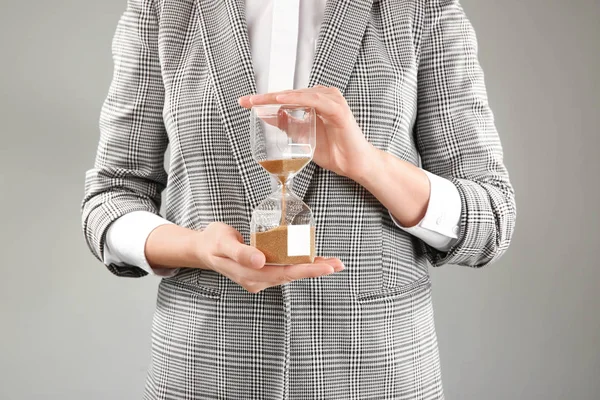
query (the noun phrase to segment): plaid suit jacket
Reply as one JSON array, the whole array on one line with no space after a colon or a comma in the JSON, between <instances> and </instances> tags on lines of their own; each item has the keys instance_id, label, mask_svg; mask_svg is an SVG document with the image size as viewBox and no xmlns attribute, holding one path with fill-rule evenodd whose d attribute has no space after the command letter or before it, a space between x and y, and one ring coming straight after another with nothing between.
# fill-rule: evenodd
<instances>
[{"instance_id":1,"label":"plaid suit jacket","mask_svg":"<svg viewBox=\"0 0 600 400\"><path fill-rule=\"evenodd\" d=\"M427 265L459 264L479 267L491 263L507 249L513 230L515 218L514 196L502 158L502 150L486 95L483 74L478 62L476 36L458 0L328 0L309 85L336 86L343 93L367 139L377 147L453 181L463 199L459 241L449 252L440 253L396 227L379 201L357 183L311 164L294 179L294 190L312 208L317 222L317 253L342 258L346 271L325 277L294 282L253 295L226 278L210 271L183 269L174 277L161 280L153 326L152 360L145 392L145 399L439 399L443 396ZM129 0L113 39L115 74L101 116L101 136L94 168L87 172L82 225L91 251L102 260L105 231L116 218L138 209L159 213L161 193L166 187L166 218L185 227L201 229L212 221L222 221L238 229L248 243L251 211L271 192L269 177L251 157L249 143L249 112L238 105L238 97L256 92L242 0ZM146 273L134 265L124 267L108 266L118 276L140 277ZM170 164L166 173L162 161L170 143Z\"/></svg>"}]
</instances>

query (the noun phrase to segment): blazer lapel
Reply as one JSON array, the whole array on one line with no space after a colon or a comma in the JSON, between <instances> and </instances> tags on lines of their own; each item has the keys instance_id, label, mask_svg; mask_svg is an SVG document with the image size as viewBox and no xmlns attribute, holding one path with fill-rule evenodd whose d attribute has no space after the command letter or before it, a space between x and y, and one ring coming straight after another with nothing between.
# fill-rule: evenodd
<instances>
[{"instance_id":1,"label":"blazer lapel","mask_svg":"<svg viewBox=\"0 0 600 400\"><path fill-rule=\"evenodd\" d=\"M320 85L336 87L344 93L356 61L361 42L367 25L373 3L373 0L327 0L325 12L317 43L317 48L309 80L309 87ZM293 190L300 198L304 198L317 165L311 162L293 179Z\"/></svg>"},{"instance_id":2,"label":"blazer lapel","mask_svg":"<svg viewBox=\"0 0 600 400\"><path fill-rule=\"evenodd\" d=\"M271 191L271 182L268 174L252 157L249 138L250 112L239 105L238 98L250 94L256 93L256 85L249 44L243 0L195 0L198 8L203 44L210 76L214 85L216 100L220 109L234 156L248 200L248 215Z\"/></svg>"}]
</instances>

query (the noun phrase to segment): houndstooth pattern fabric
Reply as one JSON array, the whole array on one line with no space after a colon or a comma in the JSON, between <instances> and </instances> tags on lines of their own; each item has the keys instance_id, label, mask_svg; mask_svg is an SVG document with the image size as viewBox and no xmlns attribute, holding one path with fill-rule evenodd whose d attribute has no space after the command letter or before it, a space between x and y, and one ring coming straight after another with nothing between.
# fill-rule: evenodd
<instances>
[{"instance_id":1,"label":"houndstooth pattern fabric","mask_svg":"<svg viewBox=\"0 0 600 400\"><path fill-rule=\"evenodd\" d=\"M313 210L317 224L317 253L342 258L346 271L326 277L298 281L251 295L226 278L210 271L183 269L174 277L161 280L153 324L152 357L144 399L443 399L443 394L427 267L450 263L481 267L494 261L507 249L515 225L515 199L502 158L502 150L487 100L474 31L457 0L328 0L309 85L335 86L343 92L368 141L379 148L453 181L463 199L459 242L447 253L439 253L397 227L377 199L356 183L311 164L295 178L293 188ZM116 30L113 45L115 73L101 116L101 133L95 167L87 172L82 224L89 248L102 260L105 233L111 222L128 212L142 210L158 213L161 191L166 188L166 218L185 227L200 229L217 220L236 227L248 243L251 211L272 191L268 175L251 158L249 143L249 112L238 105L238 97L256 92L242 0L130 0ZM118 276L141 277L146 272L135 266L108 266ZM163 155L169 143L171 159L167 174L163 167Z\"/></svg>"}]
</instances>

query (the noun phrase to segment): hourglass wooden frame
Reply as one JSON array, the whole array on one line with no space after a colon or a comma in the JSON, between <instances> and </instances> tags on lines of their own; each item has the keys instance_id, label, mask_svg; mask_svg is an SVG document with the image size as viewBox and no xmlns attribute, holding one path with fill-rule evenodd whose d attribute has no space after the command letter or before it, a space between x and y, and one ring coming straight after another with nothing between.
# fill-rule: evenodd
<instances>
[{"instance_id":1,"label":"hourglass wooden frame","mask_svg":"<svg viewBox=\"0 0 600 400\"><path fill-rule=\"evenodd\" d=\"M251 245L262 251L265 255L267 265L284 265L304 263L313 263L315 256L315 224L312 211L293 191L291 183L294 177L312 160L316 145L316 114L313 108L289 104L255 105L251 111L250 136L251 149L253 157L269 174L277 179L277 188L253 212L251 223Z\"/></svg>"}]
</instances>

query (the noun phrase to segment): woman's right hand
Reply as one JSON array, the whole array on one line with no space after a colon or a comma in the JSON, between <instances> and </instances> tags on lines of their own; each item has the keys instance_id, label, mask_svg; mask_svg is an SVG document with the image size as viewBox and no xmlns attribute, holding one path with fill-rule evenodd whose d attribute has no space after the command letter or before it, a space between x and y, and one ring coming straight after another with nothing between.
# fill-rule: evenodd
<instances>
[{"instance_id":1,"label":"woman's right hand","mask_svg":"<svg viewBox=\"0 0 600 400\"><path fill-rule=\"evenodd\" d=\"M231 226L218 222L213 222L202 231L196 231L173 225L162 225L155 229L148 237L145 249L146 257L151 266L165 268L189 267L213 270L229 278L251 293L257 293L269 287L280 285L296 280L329 275L343 270L344 266L339 259L316 257L314 264L305 264L282 266L275 266L265 265L265 257L263 253L254 247L244 244L242 235Z\"/></svg>"}]
</instances>

